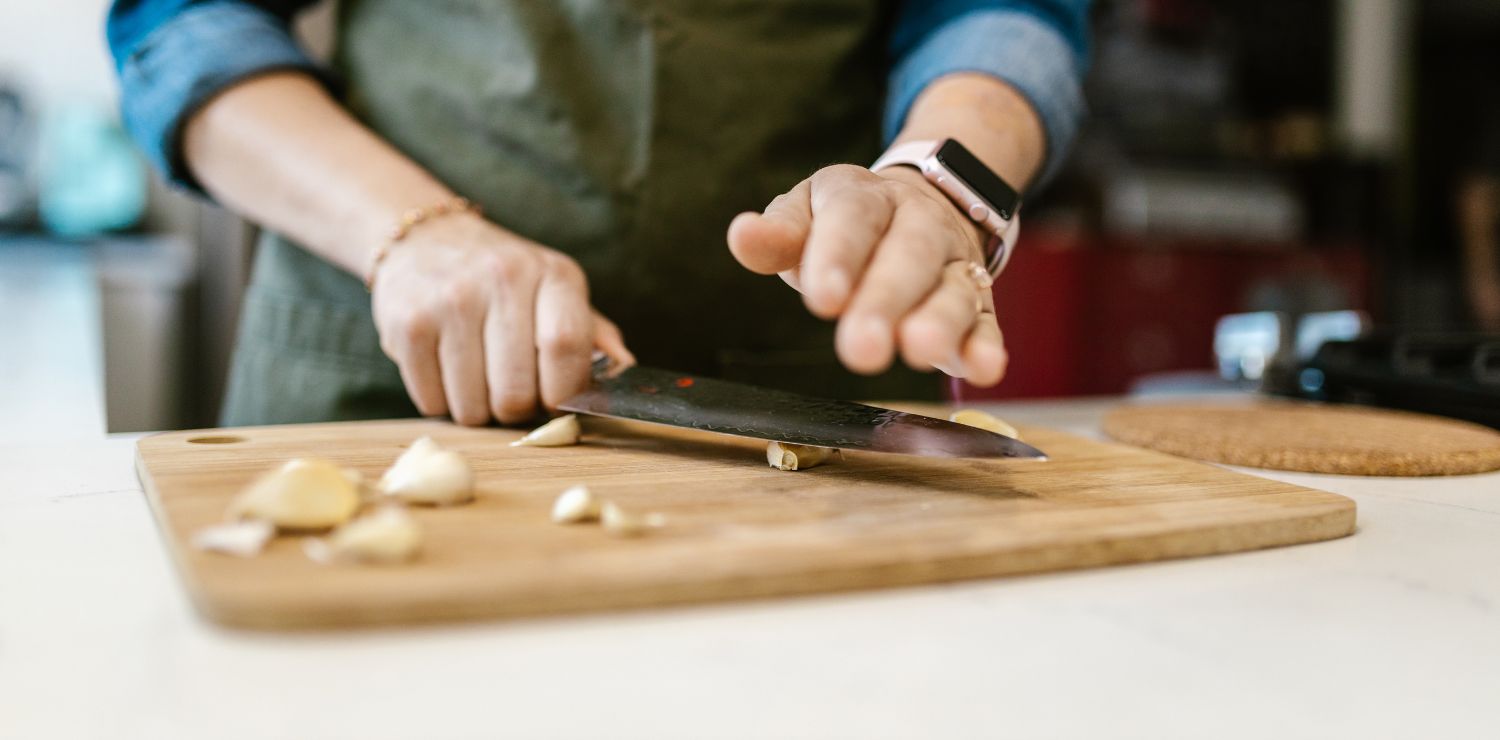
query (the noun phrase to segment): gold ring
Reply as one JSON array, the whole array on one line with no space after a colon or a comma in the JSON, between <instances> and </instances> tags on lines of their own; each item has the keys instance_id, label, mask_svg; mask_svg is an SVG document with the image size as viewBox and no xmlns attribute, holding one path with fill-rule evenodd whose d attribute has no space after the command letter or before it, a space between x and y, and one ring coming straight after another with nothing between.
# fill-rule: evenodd
<instances>
[{"instance_id":1,"label":"gold ring","mask_svg":"<svg viewBox=\"0 0 1500 740\"><path fill-rule=\"evenodd\" d=\"M976 261L969 261L965 266L965 270L969 276L975 283L977 288L981 290L986 290L992 287L993 283L993 277L985 266Z\"/></svg>"}]
</instances>

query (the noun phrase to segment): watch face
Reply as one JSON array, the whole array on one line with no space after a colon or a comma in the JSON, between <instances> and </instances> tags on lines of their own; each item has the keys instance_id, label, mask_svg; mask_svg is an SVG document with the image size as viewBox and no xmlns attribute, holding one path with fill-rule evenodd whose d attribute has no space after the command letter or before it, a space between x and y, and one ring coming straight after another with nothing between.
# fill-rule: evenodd
<instances>
[{"instance_id":1,"label":"watch face","mask_svg":"<svg viewBox=\"0 0 1500 740\"><path fill-rule=\"evenodd\" d=\"M1001 218L1008 220L1012 218L1019 203L1019 197L1016 191L995 174L956 140L948 139L938 150L935 156L944 167L964 181L968 187L990 204L992 208Z\"/></svg>"}]
</instances>

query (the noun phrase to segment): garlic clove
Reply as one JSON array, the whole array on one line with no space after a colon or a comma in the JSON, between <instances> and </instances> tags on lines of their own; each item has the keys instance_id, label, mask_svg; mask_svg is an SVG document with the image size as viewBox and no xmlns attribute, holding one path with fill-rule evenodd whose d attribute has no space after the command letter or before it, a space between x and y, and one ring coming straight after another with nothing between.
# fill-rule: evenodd
<instances>
[{"instance_id":1,"label":"garlic clove","mask_svg":"<svg viewBox=\"0 0 1500 740\"><path fill-rule=\"evenodd\" d=\"M827 462L838 454L838 449L800 445L773 441L768 444L766 456L769 466L785 471L794 471L810 468Z\"/></svg>"},{"instance_id":2,"label":"garlic clove","mask_svg":"<svg viewBox=\"0 0 1500 740\"><path fill-rule=\"evenodd\" d=\"M386 506L339 527L326 539L309 538L304 541L304 552L313 560L320 563L359 562L391 564L409 561L418 554L422 543L421 530L407 512L399 506Z\"/></svg>"},{"instance_id":3,"label":"garlic clove","mask_svg":"<svg viewBox=\"0 0 1500 740\"><path fill-rule=\"evenodd\" d=\"M949 417L949 421L985 430L1019 440L1022 436L1013 426L998 418L982 411L971 409L963 409L955 412Z\"/></svg>"},{"instance_id":4,"label":"garlic clove","mask_svg":"<svg viewBox=\"0 0 1500 740\"><path fill-rule=\"evenodd\" d=\"M252 557L262 552L275 534L276 528L273 523L263 520L247 520L236 522L222 523L202 528L192 535L191 543L196 549L232 555L244 558Z\"/></svg>"},{"instance_id":5,"label":"garlic clove","mask_svg":"<svg viewBox=\"0 0 1500 740\"><path fill-rule=\"evenodd\" d=\"M601 508L601 519L604 529L612 535L620 537L639 537L652 529L664 526L666 517L658 513L638 514L625 510L613 502L604 502Z\"/></svg>"},{"instance_id":6,"label":"garlic clove","mask_svg":"<svg viewBox=\"0 0 1500 740\"><path fill-rule=\"evenodd\" d=\"M581 429L577 416L573 413L554 419L535 429L523 437L511 443L511 447L522 446L552 447L577 445L581 435Z\"/></svg>"},{"instance_id":7,"label":"garlic clove","mask_svg":"<svg viewBox=\"0 0 1500 740\"><path fill-rule=\"evenodd\" d=\"M378 487L384 494L409 504L446 505L465 503L474 499L474 477L472 469L461 454L441 447L432 438L424 436L415 441L394 463L380 479Z\"/></svg>"},{"instance_id":8,"label":"garlic clove","mask_svg":"<svg viewBox=\"0 0 1500 740\"><path fill-rule=\"evenodd\" d=\"M585 485L575 485L563 491L554 502L551 514L552 522L560 524L569 524L596 521L601 517L602 505L598 498L594 496Z\"/></svg>"},{"instance_id":9,"label":"garlic clove","mask_svg":"<svg viewBox=\"0 0 1500 740\"><path fill-rule=\"evenodd\" d=\"M358 492L343 469L325 460L310 458L297 458L289 461L279 468L259 478L243 491L230 506L230 518L267 521L283 529L324 529L343 523L353 516L360 503Z\"/></svg>"}]
</instances>

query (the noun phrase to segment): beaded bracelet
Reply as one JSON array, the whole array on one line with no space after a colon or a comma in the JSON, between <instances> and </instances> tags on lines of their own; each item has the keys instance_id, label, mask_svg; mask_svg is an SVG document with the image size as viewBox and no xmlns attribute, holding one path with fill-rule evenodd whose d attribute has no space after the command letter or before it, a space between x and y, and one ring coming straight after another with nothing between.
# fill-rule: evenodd
<instances>
[{"instance_id":1,"label":"beaded bracelet","mask_svg":"<svg viewBox=\"0 0 1500 740\"><path fill-rule=\"evenodd\" d=\"M379 245L374 253L364 282L367 291L372 289L377 270L394 246L406 238L415 227L423 223L450 214L461 213L482 214L482 207L463 197L455 197L449 200L439 202L423 207L410 209L404 212L388 234L386 240Z\"/></svg>"}]
</instances>

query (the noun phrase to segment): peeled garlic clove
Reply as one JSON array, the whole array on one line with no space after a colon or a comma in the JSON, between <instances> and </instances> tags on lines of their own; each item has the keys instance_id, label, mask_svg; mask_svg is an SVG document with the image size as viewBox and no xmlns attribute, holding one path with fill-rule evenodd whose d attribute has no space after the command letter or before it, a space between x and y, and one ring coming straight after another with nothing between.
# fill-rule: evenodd
<instances>
[{"instance_id":1,"label":"peeled garlic clove","mask_svg":"<svg viewBox=\"0 0 1500 740\"><path fill-rule=\"evenodd\" d=\"M954 412L948 419L953 422L985 430L1019 440L1021 437L1019 432L1011 425L1002 420L987 413L972 409L965 409Z\"/></svg>"},{"instance_id":2,"label":"peeled garlic clove","mask_svg":"<svg viewBox=\"0 0 1500 740\"><path fill-rule=\"evenodd\" d=\"M230 518L268 521L281 529L321 529L335 526L349 520L358 508L360 501L358 492L343 469L325 460L310 458L299 458L290 461L252 483L232 504L230 510Z\"/></svg>"},{"instance_id":3,"label":"peeled garlic clove","mask_svg":"<svg viewBox=\"0 0 1500 740\"><path fill-rule=\"evenodd\" d=\"M665 517L658 513L654 513L642 515L626 511L613 502L605 502L601 508L601 518L603 526L608 533L620 537L632 537L641 536L651 529L658 528L665 524Z\"/></svg>"},{"instance_id":4,"label":"peeled garlic clove","mask_svg":"<svg viewBox=\"0 0 1500 740\"><path fill-rule=\"evenodd\" d=\"M825 463L835 456L838 451L836 449L777 442L773 441L767 445L767 461L770 466L785 471L793 471L810 468Z\"/></svg>"},{"instance_id":5,"label":"peeled garlic clove","mask_svg":"<svg viewBox=\"0 0 1500 740\"><path fill-rule=\"evenodd\" d=\"M601 517L602 503L583 485L575 485L562 492L555 501L551 514L552 522L560 524L568 524L595 521Z\"/></svg>"},{"instance_id":6,"label":"peeled garlic clove","mask_svg":"<svg viewBox=\"0 0 1500 740\"><path fill-rule=\"evenodd\" d=\"M310 538L304 542L304 552L313 560L322 563L345 562L364 562L386 564L405 562L416 556L420 549L422 541L421 531L415 521L399 506L387 506L338 528L327 539Z\"/></svg>"},{"instance_id":7,"label":"peeled garlic clove","mask_svg":"<svg viewBox=\"0 0 1500 740\"><path fill-rule=\"evenodd\" d=\"M196 549L222 553L246 558L255 556L262 552L275 534L275 525L268 521L260 520L247 520L212 525L199 530L193 534L191 542Z\"/></svg>"},{"instance_id":8,"label":"peeled garlic clove","mask_svg":"<svg viewBox=\"0 0 1500 740\"><path fill-rule=\"evenodd\" d=\"M568 446L578 444L581 434L581 428L576 415L570 414L554 419L535 429L520 439L512 442L510 446L532 446L545 447Z\"/></svg>"},{"instance_id":9,"label":"peeled garlic clove","mask_svg":"<svg viewBox=\"0 0 1500 740\"><path fill-rule=\"evenodd\" d=\"M383 493L407 503L434 505L458 504L472 500L474 496L474 474L467 461L457 452L443 448L428 436L415 441L395 462L380 479L378 487Z\"/></svg>"}]
</instances>

